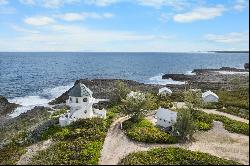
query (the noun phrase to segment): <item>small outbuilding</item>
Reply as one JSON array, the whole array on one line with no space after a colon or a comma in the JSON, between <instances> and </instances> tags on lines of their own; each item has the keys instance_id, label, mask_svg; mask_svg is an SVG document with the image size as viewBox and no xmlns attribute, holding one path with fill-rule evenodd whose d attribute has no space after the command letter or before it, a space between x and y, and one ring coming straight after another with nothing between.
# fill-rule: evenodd
<instances>
[{"instance_id":1,"label":"small outbuilding","mask_svg":"<svg viewBox=\"0 0 250 166\"><path fill-rule=\"evenodd\" d=\"M172 93L171 89L170 89L166 87L162 87L164 88L160 88L158 94L159 95L171 95Z\"/></svg>"},{"instance_id":2,"label":"small outbuilding","mask_svg":"<svg viewBox=\"0 0 250 166\"><path fill-rule=\"evenodd\" d=\"M202 92L202 97L203 101L207 103L210 102L218 102L219 100L219 98L216 94L209 90L210 91L207 91L203 93Z\"/></svg>"},{"instance_id":3,"label":"small outbuilding","mask_svg":"<svg viewBox=\"0 0 250 166\"><path fill-rule=\"evenodd\" d=\"M155 115L157 120L156 124L159 126L166 128L171 127L175 122L176 124L177 116L177 112L172 111L168 109L165 109L160 107L157 111Z\"/></svg>"}]
</instances>

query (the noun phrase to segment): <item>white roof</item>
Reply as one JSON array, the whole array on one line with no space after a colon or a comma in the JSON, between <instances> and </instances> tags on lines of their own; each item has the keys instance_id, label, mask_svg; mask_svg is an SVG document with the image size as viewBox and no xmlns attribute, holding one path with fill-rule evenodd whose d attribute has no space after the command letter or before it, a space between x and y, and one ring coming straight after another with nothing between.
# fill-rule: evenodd
<instances>
[{"instance_id":1,"label":"white roof","mask_svg":"<svg viewBox=\"0 0 250 166\"><path fill-rule=\"evenodd\" d=\"M168 91L166 92L172 93L172 92L169 88L165 87L159 89L159 93L163 92L164 91Z\"/></svg>"},{"instance_id":2,"label":"white roof","mask_svg":"<svg viewBox=\"0 0 250 166\"><path fill-rule=\"evenodd\" d=\"M210 91L207 91L203 93L202 94L202 98L204 98L210 95L212 95L217 98L219 98L216 94L209 90Z\"/></svg>"},{"instance_id":3,"label":"white roof","mask_svg":"<svg viewBox=\"0 0 250 166\"><path fill-rule=\"evenodd\" d=\"M158 112L154 115L157 117L159 117L163 119L168 119L169 118L169 114L170 116L171 114L176 116L177 114L177 112L172 111L168 109L160 108L156 111Z\"/></svg>"}]
</instances>

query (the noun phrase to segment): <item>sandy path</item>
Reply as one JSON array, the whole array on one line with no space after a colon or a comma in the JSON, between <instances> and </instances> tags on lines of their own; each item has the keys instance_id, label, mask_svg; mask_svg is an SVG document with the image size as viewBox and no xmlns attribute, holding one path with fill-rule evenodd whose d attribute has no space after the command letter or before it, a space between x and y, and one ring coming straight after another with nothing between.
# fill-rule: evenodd
<instances>
[{"instance_id":1,"label":"sandy path","mask_svg":"<svg viewBox=\"0 0 250 166\"><path fill-rule=\"evenodd\" d=\"M193 135L196 141L191 144L192 145L187 149L195 151L199 151L211 154L222 158L234 160L247 165L249 164L249 137L244 135L233 133L231 133L224 129L223 124L220 122L214 121L214 128L206 132L197 132Z\"/></svg>"},{"instance_id":2,"label":"sandy path","mask_svg":"<svg viewBox=\"0 0 250 166\"><path fill-rule=\"evenodd\" d=\"M27 147L27 152L21 156L19 160L16 164L17 165L25 165L30 164L28 163L32 160L31 159L38 151L47 149L52 143L53 143L51 139L47 140L42 142L40 142L36 144L30 145L32 146Z\"/></svg>"},{"instance_id":3,"label":"sandy path","mask_svg":"<svg viewBox=\"0 0 250 166\"><path fill-rule=\"evenodd\" d=\"M239 121L242 122L249 124L249 120L243 118L237 117L239 116L236 116L226 113L218 111L215 110L217 109L200 109L203 111L209 114L213 114L222 115L227 117L233 120ZM177 103L177 108L180 108L185 107L185 103L184 102L175 102L175 104Z\"/></svg>"},{"instance_id":4,"label":"sandy path","mask_svg":"<svg viewBox=\"0 0 250 166\"><path fill-rule=\"evenodd\" d=\"M124 121L128 118L122 117L113 122L106 136L101 155L99 162L100 165L115 165L124 157L130 153L138 151L145 151L157 147L165 147L176 146L195 151L199 151L207 153L220 157L233 160L240 162L244 164L249 164L249 137L241 134L230 133L224 129L221 122L214 122L214 128L207 132L197 132L193 135L196 141L188 144L152 144L140 143L130 140L123 132L120 128L120 122ZM151 117L146 117L152 121L154 119Z\"/></svg>"},{"instance_id":5,"label":"sandy path","mask_svg":"<svg viewBox=\"0 0 250 166\"><path fill-rule=\"evenodd\" d=\"M137 151L144 151L154 147L162 147L177 146L181 146L177 144L164 144L166 145L160 144L151 144L139 143L131 140L127 138L127 137L120 128L120 122L121 122L127 119L126 117L122 117L113 122L109 130L105 139L105 140L101 154L101 157L99 163L101 165L117 165L120 160L121 159L130 153Z\"/></svg>"}]
</instances>

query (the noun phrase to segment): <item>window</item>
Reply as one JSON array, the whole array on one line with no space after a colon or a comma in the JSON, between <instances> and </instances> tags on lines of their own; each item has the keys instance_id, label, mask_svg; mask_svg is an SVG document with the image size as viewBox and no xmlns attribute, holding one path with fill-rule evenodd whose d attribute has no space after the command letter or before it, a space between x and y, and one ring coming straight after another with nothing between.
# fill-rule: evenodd
<instances>
[{"instance_id":1,"label":"window","mask_svg":"<svg viewBox=\"0 0 250 166\"><path fill-rule=\"evenodd\" d=\"M166 122L166 120L163 121Z\"/></svg>"},{"instance_id":2,"label":"window","mask_svg":"<svg viewBox=\"0 0 250 166\"><path fill-rule=\"evenodd\" d=\"M83 98L83 102L87 102L87 98Z\"/></svg>"},{"instance_id":3,"label":"window","mask_svg":"<svg viewBox=\"0 0 250 166\"><path fill-rule=\"evenodd\" d=\"M70 102L72 102L72 98L70 96L69 100L70 98Z\"/></svg>"},{"instance_id":4,"label":"window","mask_svg":"<svg viewBox=\"0 0 250 166\"><path fill-rule=\"evenodd\" d=\"M78 98L76 98L76 103L78 103Z\"/></svg>"},{"instance_id":5,"label":"window","mask_svg":"<svg viewBox=\"0 0 250 166\"><path fill-rule=\"evenodd\" d=\"M86 115L87 111L87 110L85 110L84 112Z\"/></svg>"},{"instance_id":6,"label":"window","mask_svg":"<svg viewBox=\"0 0 250 166\"><path fill-rule=\"evenodd\" d=\"M158 119L161 121L161 118Z\"/></svg>"}]
</instances>

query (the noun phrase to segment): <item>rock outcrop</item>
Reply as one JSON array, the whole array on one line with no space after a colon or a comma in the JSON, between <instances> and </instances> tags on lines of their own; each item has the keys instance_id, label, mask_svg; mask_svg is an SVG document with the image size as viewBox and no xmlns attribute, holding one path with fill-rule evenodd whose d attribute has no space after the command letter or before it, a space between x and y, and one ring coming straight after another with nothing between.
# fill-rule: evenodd
<instances>
[{"instance_id":1,"label":"rock outcrop","mask_svg":"<svg viewBox=\"0 0 250 166\"><path fill-rule=\"evenodd\" d=\"M9 113L10 113L19 106L18 104L7 102L9 101L5 98L6 97L0 96L0 116L4 116L8 114Z\"/></svg>"},{"instance_id":2,"label":"rock outcrop","mask_svg":"<svg viewBox=\"0 0 250 166\"><path fill-rule=\"evenodd\" d=\"M128 86L131 90L135 89L144 92L153 92L158 93L159 88L163 87L163 85L147 84L145 84L130 80L114 79L95 79L91 80L85 79L80 79L82 80L77 80L75 83L75 85L79 83L80 82L86 85L93 93L93 97L101 99L110 99L110 98L113 94L115 89L115 85L117 81L121 81L128 85ZM65 103L68 98L68 92L70 91L68 91L64 93L59 97L49 103L49 104L53 105L56 104Z\"/></svg>"}]
</instances>

